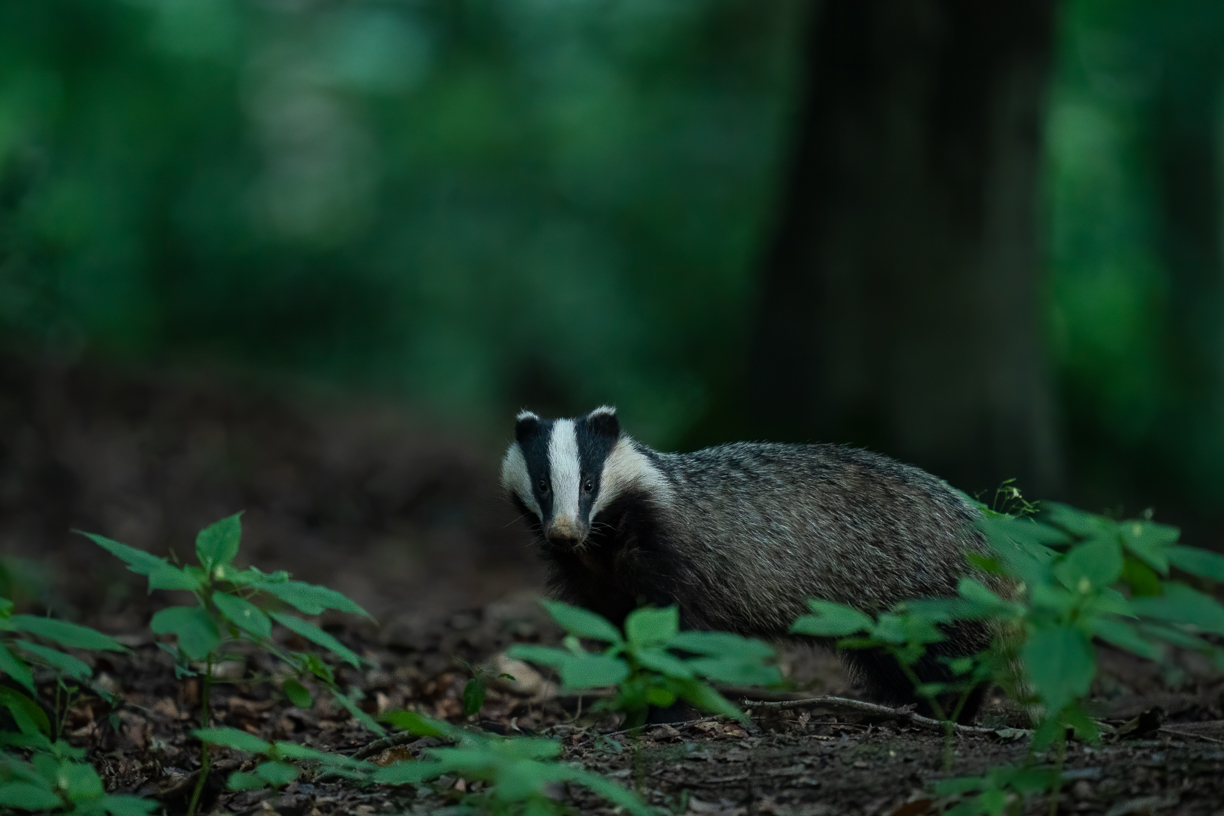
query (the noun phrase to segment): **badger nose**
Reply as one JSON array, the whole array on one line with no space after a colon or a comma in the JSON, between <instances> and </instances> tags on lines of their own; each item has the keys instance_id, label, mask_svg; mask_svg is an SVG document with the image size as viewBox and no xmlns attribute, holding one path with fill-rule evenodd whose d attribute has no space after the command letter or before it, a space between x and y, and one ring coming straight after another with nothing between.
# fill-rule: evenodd
<instances>
[{"instance_id":1,"label":"badger nose","mask_svg":"<svg viewBox=\"0 0 1224 816\"><path fill-rule=\"evenodd\" d=\"M574 520L566 518L559 518L554 520L545 528L545 536L552 543L559 546L573 546L579 543L582 537L578 524Z\"/></svg>"}]
</instances>

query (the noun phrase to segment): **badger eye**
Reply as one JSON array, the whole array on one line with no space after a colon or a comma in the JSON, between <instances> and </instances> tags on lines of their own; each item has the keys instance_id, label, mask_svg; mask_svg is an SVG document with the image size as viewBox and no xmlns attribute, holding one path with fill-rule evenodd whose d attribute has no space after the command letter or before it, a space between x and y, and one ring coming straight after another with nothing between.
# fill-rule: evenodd
<instances>
[{"instance_id":1,"label":"badger eye","mask_svg":"<svg viewBox=\"0 0 1224 816\"><path fill-rule=\"evenodd\" d=\"M592 492L594 486L592 480L588 478L583 483L583 490L588 493Z\"/></svg>"},{"instance_id":2,"label":"badger eye","mask_svg":"<svg viewBox=\"0 0 1224 816\"><path fill-rule=\"evenodd\" d=\"M549 489L549 484L547 479L541 478L538 482L538 486L541 493L547 493Z\"/></svg>"}]
</instances>

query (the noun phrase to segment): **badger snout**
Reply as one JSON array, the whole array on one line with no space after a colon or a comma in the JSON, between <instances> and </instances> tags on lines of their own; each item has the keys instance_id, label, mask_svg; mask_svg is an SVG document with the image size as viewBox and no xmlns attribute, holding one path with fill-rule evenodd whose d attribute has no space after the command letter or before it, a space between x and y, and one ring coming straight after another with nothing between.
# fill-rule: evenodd
<instances>
[{"instance_id":1,"label":"badger snout","mask_svg":"<svg viewBox=\"0 0 1224 816\"><path fill-rule=\"evenodd\" d=\"M547 524L544 531L546 539L552 544L559 547L574 547L578 545L585 539L586 531L579 520L566 517L556 517Z\"/></svg>"}]
</instances>

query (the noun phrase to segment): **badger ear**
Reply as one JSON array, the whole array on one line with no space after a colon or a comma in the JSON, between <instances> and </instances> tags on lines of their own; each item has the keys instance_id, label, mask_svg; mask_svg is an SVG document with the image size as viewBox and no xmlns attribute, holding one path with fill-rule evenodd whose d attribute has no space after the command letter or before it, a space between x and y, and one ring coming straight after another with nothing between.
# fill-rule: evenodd
<instances>
[{"instance_id":1,"label":"badger ear","mask_svg":"<svg viewBox=\"0 0 1224 816\"><path fill-rule=\"evenodd\" d=\"M515 435L517 441L522 442L536 433L540 426L540 420L537 415L529 411L523 410L516 416Z\"/></svg>"},{"instance_id":2,"label":"badger ear","mask_svg":"<svg viewBox=\"0 0 1224 816\"><path fill-rule=\"evenodd\" d=\"M615 408L608 406L601 406L590 413L586 419L594 432L602 436L613 439L618 438L620 434L620 429Z\"/></svg>"}]
</instances>

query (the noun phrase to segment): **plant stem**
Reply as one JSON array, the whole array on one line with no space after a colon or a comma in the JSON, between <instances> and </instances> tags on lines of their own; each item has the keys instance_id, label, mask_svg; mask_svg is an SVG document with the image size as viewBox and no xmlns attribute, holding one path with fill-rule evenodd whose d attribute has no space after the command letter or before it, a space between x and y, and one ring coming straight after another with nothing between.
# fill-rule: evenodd
<instances>
[{"instance_id":1,"label":"plant stem","mask_svg":"<svg viewBox=\"0 0 1224 816\"><path fill-rule=\"evenodd\" d=\"M188 808L188 816L195 816L198 804L211 767L211 756L208 743L201 740L200 753L200 769L197 781ZM208 654L205 669L201 682L201 728L206 729L210 724L210 695L212 679L213 655Z\"/></svg>"},{"instance_id":2,"label":"plant stem","mask_svg":"<svg viewBox=\"0 0 1224 816\"><path fill-rule=\"evenodd\" d=\"M1057 757L1056 774L1050 800L1049 816L1057 816L1059 800L1063 778L1062 776L1064 768L1066 752L1066 728L1060 725L1057 747Z\"/></svg>"}]
</instances>

